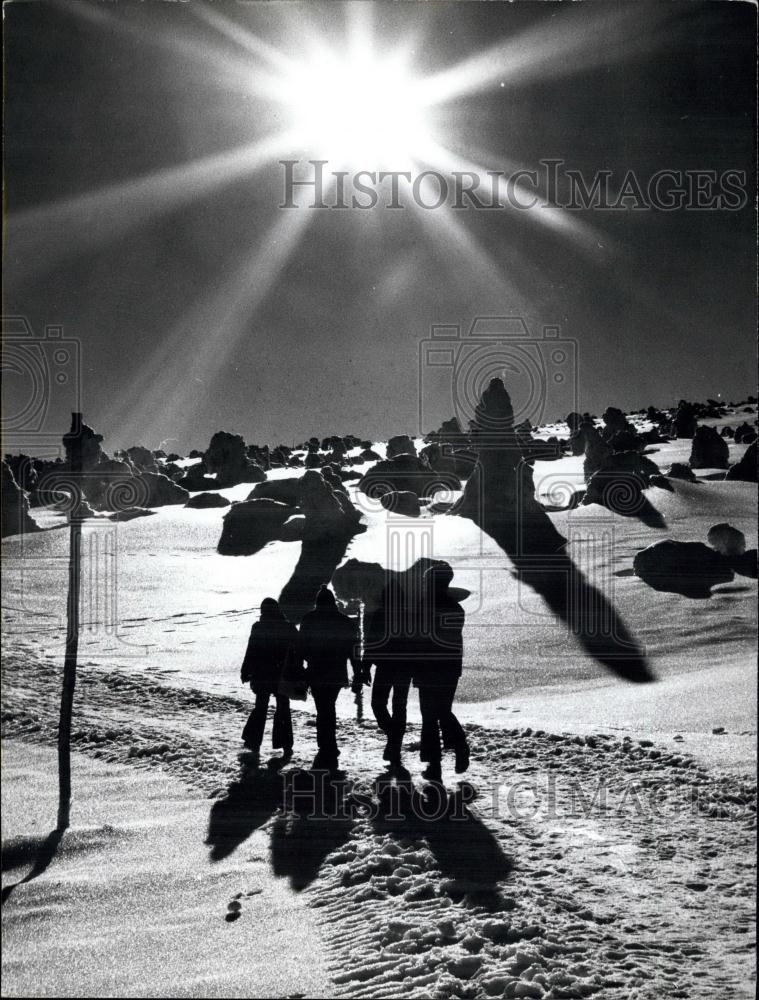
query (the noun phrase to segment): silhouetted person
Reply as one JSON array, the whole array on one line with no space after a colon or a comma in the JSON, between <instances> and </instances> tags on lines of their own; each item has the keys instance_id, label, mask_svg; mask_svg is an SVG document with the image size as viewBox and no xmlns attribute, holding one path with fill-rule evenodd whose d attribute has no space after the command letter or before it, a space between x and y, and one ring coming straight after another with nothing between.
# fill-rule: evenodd
<instances>
[{"instance_id":1,"label":"silhouetted person","mask_svg":"<svg viewBox=\"0 0 759 1000\"><path fill-rule=\"evenodd\" d=\"M418 688L422 721L420 758L429 764L422 776L434 781L441 779L441 733L443 748L456 752L456 773L463 773L469 767L469 750L465 734L452 710L457 684L462 672L464 611L460 604L453 599L448 590L453 574L450 567L432 567L423 576L423 590L411 647L414 651L413 668L414 685Z\"/></svg>"},{"instance_id":2,"label":"silhouetted person","mask_svg":"<svg viewBox=\"0 0 759 1000\"><path fill-rule=\"evenodd\" d=\"M316 706L316 730L318 750L313 766L336 771L339 754L336 737L336 703L340 690L349 684L347 665L350 660L355 681L358 670L356 658L357 630L354 622L338 610L334 594L323 585L316 596L315 609L305 615L300 626L299 653L306 662L306 678Z\"/></svg>"},{"instance_id":3,"label":"silhouetted person","mask_svg":"<svg viewBox=\"0 0 759 1000\"><path fill-rule=\"evenodd\" d=\"M279 686L288 653L296 649L298 641L297 630L282 613L276 600L266 597L261 604L260 619L253 624L244 660L241 669L241 679L243 683L249 683L255 695L255 705L243 730L242 736L246 746L258 753L263 739L270 696L275 696L276 703L272 735L273 749L282 748L286 757L292 755L293 737L289 698L279 694Z\"/></svg>"},{"instance_id":4,"label":"silhouetted person","mask_svg":"<svg viewBox=\"0 0 759 1000\"><path fill-rule=\"evenodd\" d=\"M386 586L381 595L379 606L368 620L365 637L364 667L374 664L376 668L372 687L371 706L379 727L387 737L383 758L396 768L401 766L402 743L406 727L408 694L411 681L411 667L408 655L405 597L401 588ZM392 714L387 708L392 694Z\"/></svg>"}]
</instances>

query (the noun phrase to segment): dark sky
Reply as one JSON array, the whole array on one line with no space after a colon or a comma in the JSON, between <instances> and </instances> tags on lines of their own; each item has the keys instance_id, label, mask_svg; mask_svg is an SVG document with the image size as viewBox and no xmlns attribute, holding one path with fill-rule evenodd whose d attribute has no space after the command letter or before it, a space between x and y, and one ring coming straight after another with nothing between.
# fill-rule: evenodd
<instances>
[{"instance_id":1,"label":"dark sky","mask_svg":"<svg viewBox=\"0 0 759 1000\"><path fill-rule=\"evenodd\" d=\"M645 180L659 170L745 170L749 202L740 210L565 212L597 233L586 247L544 225L536 211L455 212L463 240L452 234L434 212L280 210L282 171L275 157L257 170L226 178L223 164L210 163L205 183L189 188L175 169L247 144L287 124L287 109L257 96L252 84L260 60L242 42L223 35L202 16L204 7L296 59L316 30L342 48L347 11L336 3L156 3L11 3L5 6L6 140L6 242L5 315L25 316L40 339L49 324L80 344L82 403L86 419L105 435L107 448L168 441L168 449L202 448L219 428L241 432L248 442L291 442L313 434L351 433L376 438L419 429L419 343L435 324L469 324L475 315L522 316L537 341L543 326L558 326L576 358L577 405L584 409L671 404L681 397L741 397L755 390L754 48L756 11L750 3L595 4L487 3L372 4L376 49L411 44L415 76L436 74L512 38L521 56L550 46L539 70L500 86L498 79L434 109L436 137L463 157L493 171L555 157L588 176L607 168L618 185L628 169ZM450 414L450 372L437 370L432 384L423 371L422 430ZM45 431L62 431L72 396L54 383L53 347L45 343L51 378ZM5 380L6 411L17 414L30 390L28 375L13 365ZM633 13L625 29L596 29L599 14ZM566 395L547 399L545 419L566 413ZM286 254L287 226L302 228ZM485 346L479 374L491 375ZM546 357L543 343L530 355Z\"/></svg>"}]
</instances>

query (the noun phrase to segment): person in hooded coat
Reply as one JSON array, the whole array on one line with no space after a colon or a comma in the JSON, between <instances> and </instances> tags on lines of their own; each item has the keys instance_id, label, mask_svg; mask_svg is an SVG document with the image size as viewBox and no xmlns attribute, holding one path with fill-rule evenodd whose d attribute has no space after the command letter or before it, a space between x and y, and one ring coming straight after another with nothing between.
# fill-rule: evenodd
<instances>
[{"instance_id":1,"label":"person in hooded coat","mask_svg":"<svg viewBox=\"0 0 759 1000\"><path fill-rule=\"evenodd\" d=\"M378 607L370 617L367 624L364 647L364 669L374 664L376 668L372 685L371 706L379 727L387 737L383 758L394 767L401 767L402 743L406 728L408 694L411 681L411 664L408 651L405 595L400 587L387 585L382 592ZM392 695L392 712L387 709Z\"/></svg>"},{"instance_id":2,"label":"person in hooded coat","mask_svg":"<svg viewBox=\"0 0 759 1000\"><path fill-rule=\"evenodd\" d=\"M448 566L431 567L424 575L422 593L412 644L415 653L412 663L414 685L418 688L422 724L420 758L429 765L422 775L432 781L440 781L442 759L441 734L443 749L454 751L456 756L456 773L463 773L469 767L469 748L464 731L452 710L457 686L462 672L464 611L460 604L450 595L449 586L454 574Z\"/></svg>"},{"instance_id":3,"label":"person in hooded coat","mask_svg":"<svg viewBox=\"0 0 759 1000\"><path fill-rule=\"evenodd\" d=\"M248 749L258 752L262 743L266 724L269 701L273 695L276 700L272 734L272 744L275 749L282 749L287 758L293 753L293 733L289 699L279 693L279 686L286 659L295 651L298 641L297 630L282 613L276 600L266 597L261 604L259 620L253 624L241 670L241 681L249 684L255 696L254 707L243 730L242 737Z\"/></svg>"},{"instance_id":4,"label":"person in hooded coat","mask_svg":"<svg viewBox=\"0 0 759 1000\"><path fill-rule=\"evenodd\" d=\"M318 752L313 766L337 770L339 752L336 736L336 703L340 690L349 685L347 666L350 661L354 684L360 672L357 654L358 634L355 622L338 610L334 594L323 585L317 595L314 609L306 614L301 623L299 637L299 654L306 664L306 678L316 706L316 731Z\"/></svg>"}]
</instances>

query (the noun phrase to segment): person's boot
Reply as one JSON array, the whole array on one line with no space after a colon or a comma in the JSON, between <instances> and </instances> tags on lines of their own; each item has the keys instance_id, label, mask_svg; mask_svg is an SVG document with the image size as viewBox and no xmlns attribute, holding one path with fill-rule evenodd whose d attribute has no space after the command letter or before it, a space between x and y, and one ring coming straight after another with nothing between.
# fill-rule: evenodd
<instances>
[{"instance_id":1,"label":"person's boot","mask_svg":"<svg viewBox=\"0 0 759 1000\"><path fill-rule=\"evenodd\" d=\"M438 760L437 762L430 762L427 767L422 773L422 776L425 780L433 782L441 782L442 776L441 764Z\"/></svg>"},{"instance_id":2,"label":"person's boot","mask_svg":"<svg viewBox=\"0 0 759 1000\"><path fill-rule=\"evenodd\" d=\"M469 769L470 760L469 749L467 745L464 745L456 750L455 761L455 773L460 774L465 772Z\"/></svg>"}]
</instances>

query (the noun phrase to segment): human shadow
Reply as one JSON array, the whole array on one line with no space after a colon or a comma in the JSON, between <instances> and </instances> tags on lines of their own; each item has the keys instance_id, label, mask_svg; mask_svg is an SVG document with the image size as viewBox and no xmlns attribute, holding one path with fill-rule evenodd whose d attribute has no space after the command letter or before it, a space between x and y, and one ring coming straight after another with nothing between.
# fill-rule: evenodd
<instances>
[{"instance_id":1,"label":"human shadow","mask_svg":"<svg viewBox=\"0 0 759 1000\"><path fill-rule=\"evenodd\" d=\"M299 558L291 577L280 593L278 600L281 609L290 622L298 624L306 613L314 607L315 598L321 586L329 584L336 569L343 560L353 536L303 541Z\"/></svg>"},{"instance_id":2,"label":"human shadow","mask_svg":"<svg viewBox=\"0 0 759 1000\"><path fill-rule=\"evenodd\" d=\"M44 873L57 853L65 831L65 827L57 827L44 838L36 837L24 837L15 839L2 845L2 871L13 870L31 861L33 866L27 874L16 882L2 888L2 903L4 904L18 886L32 881Z\"/></svg>"},{"instance_id":3,"label":"human shadow","mask_svg":"<svg viewBox=\"0 0 759 1000\"><path fill-rule=\"evenodd\" d=\"M446 882L445 893L456 902L467 896L473 902L490 910L504 909L505 903L501 897L499 885L508 879L513 869L513 859L504 852L495 837L469 807L474 795L473 787L463 782L454 793L440 785L431 783L420 790L410 781L388 782L386 773L376 778L375 789L379 807L373 820L374 831L400 839L425 840Z\"/></svg>"},{"instance_id":4,"label":"human shadow","mask_svg":"<svg viewBox=\"0 0 759 1000\"><path fill-rule=\"evenodd\" d=\"M314 769L289 771L284 811L277 816L272 826L270 847L272 869L277 876L287 877L293 890L302 891L314 881L326 857L349 839L353 823L352 818L346 813L343 782L332 782L327 772Z\"/></svg>"},{"instance_id":5,"label":"human shadow","mask_svg":"<svg viewBox=\"0 0 759 1000\"><path fill-rule=\"evenodd\" d=\"M210 810L207 835L205 842L210 849L210 861L215 862L227 857L257 829L264 825L279 808L284 798L282 777L275 768L260 769L255 761L242 760L240 776L229 785L224 798L216 800Z\"/></svg>"}]
</instances>

